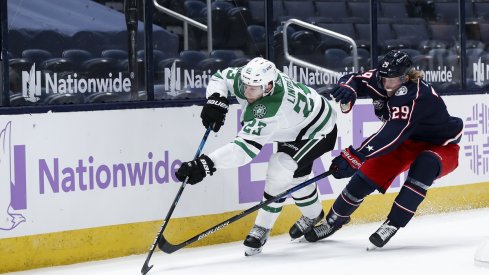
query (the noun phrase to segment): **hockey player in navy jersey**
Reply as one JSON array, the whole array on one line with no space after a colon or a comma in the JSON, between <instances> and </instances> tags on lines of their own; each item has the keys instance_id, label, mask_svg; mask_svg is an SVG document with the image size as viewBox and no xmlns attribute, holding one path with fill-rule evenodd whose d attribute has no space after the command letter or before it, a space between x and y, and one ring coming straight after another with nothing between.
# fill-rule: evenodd
<instances>
[{"instance_id":1,"label":"hockey player in navy jersey","mask_svg":"<svg viewBox=\"0 0 489 275\"><path fill-rule=\"evenodd\" d=\"M277 152L270 157L267 170L264 194L264 200L272 197L307 180L312 170L313 161L324 153L333 150L336 140L336 113L327 100L310 87L294 81L277 69L273 63L265 59L257 57L250 61L246 66L238 68L228 68L213 75L207 89L207 102L200 113L204 127L212 126L216 133L223 124L228 107L228 91L235 95L243 110L241 119L243 126L234 140L209 154L199 156L196 160L183 163L176 173L177 178L182 181L187 177L189 185L202 181L205 176L213 174L217 169L234 168L247 164L257 155L266 143L277 143ZM319 198L316 184L311 184L293 193L292 197L302 213L298 221L290 228L289 233L292 238L300 238L325 216ZM244 242L246 256L257 254L261 251L282 208L285 197L259 210L253 227Z\"/></svg>"},{"instance_id":2,"label":"hockey player in navy jersey","mask_svg":"<svg viewBox=\"0 0 489 275\"><path fill-rule=\"evenodd\" d=\"M384 123L378 131L367 139L357 148L350 146L342 151L340 155L333 159L330 169L336 179L352 177L334 203L323 222L304 235L311 242L328 237L350 221L350 216L360 205L365 197L376 190L383 194L399 174L409 169L408 175L388 214L387 219L369 239L375 247L383 247L399 229L406 226L425 197L429 188L437 178L444 176L458 167L459 141L462 134L463 123L460 118L450 116L444 102L431 85L422 80L422 73L413 68L411 59L406 53L399 51L390 51L379 63L378 68L361 73L356 73L343 76L331 93L337 102L342 103L342 112L349 112L357 97L357 93L365 94L372 98L376 116Z\"/></svg>"}]
</instances>

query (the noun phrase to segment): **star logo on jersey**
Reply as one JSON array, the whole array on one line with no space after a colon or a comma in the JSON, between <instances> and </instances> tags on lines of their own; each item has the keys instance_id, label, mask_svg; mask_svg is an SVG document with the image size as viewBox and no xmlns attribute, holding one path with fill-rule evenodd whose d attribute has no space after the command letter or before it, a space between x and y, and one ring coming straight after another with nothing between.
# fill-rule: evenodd
<instances>
[{"instance_id":1,"label":"star logo on jersey","mask_svg":"<svg viewBox=\"0 0 489 275\"><path fill-rule=\"evenodd\" d=\"M407 87L403 86L402 86L396 91L395 95L397 96L401 96L407 94L408 90Z\"/></svg>"},{"instance_id":2,"label":"star logo on jersey","mask_svg":"<svg viewBox=\"0 0 489 275\"><path fill-rule=\"evenodd\" d=\"M254 117L260 119L264 117L265 117L267 110L266 106L262 104L259 104L253 107L253 113Z\"/></svg>"},{"instance_id":3,"label":"star logo on jersey","mask_svg":"<svg viewBox=\"0 0 489 275\"><path fill-rule=\"evenodd\" d=\"M374 146L369 145L365 148L367 148L369 152L374 150L373 147Z\"/></svg>"}]
</instances>

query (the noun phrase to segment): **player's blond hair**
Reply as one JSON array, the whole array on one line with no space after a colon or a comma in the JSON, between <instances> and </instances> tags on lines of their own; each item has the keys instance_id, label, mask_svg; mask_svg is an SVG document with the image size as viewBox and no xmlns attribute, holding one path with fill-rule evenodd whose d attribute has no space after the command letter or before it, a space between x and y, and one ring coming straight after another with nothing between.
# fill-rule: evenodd
<instances>
[{"instance_id":1,"label":"player's blond hair","mask_svg":"<svg viewBox=\"0 0 489 275\"><path fill-rule=\"evenodd\" d=\"M409 81L417 82L418 79L423 79L424 75L424 73L413 68L407 75Z\"/></svg>"}]
</instances>

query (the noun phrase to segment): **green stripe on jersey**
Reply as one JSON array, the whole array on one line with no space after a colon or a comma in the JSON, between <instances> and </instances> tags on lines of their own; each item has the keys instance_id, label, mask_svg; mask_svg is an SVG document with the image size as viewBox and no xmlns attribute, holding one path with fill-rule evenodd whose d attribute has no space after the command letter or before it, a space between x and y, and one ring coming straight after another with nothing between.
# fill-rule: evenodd
<instances>
[{"instance_id":1,"label":"green stripe on jersey","mask_svg":"<svg viewBox=\"0 0 489 275\"><path fill-rule=\"evenodd\" d=\"M252 158L256 157L257 153L256 155L252 150L249 149L247 145L242 142L235 140L234 139L234 143L238 145L240 147Z\"/></svg>"}]
</instances>

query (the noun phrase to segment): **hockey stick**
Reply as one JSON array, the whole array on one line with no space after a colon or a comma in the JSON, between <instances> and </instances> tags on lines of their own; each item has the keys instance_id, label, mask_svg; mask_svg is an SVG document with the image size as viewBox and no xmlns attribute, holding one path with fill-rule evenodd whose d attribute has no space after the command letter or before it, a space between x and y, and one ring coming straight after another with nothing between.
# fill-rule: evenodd
<instances>
[{"instance_id":1,"label":"hockey stick","mask_svg":"<svg viewBox=\"0 0 489 275\"><path fill-rule=\"evenodd\" d=\"M163 235L159 238L158 246L164 253L170 254L194 242L202 239L207 237L212 234L222 229L232 223L248 215L262 207L270 204L277 201L282 198L310 184L328 176L331 175L331 171L327 171L298 185L287 190L252 207L222 222L214 226L179 244L172 244L167 241Z\"/></svg>"},{"instance_id":2,"label":"hockey stick","mask_svg":"<svg viewBox=\"0 0 489 275\"><path fill-rule=\"evenodd\" d=\"M142 275L145 275L154 265L148 266L151 257L156 247L156 245L162 237L168 221L170 218L173 212L188 181L187 177L183 182L168 212L158 233L145 261L141 270ZM212 127L210 125L206 131L203 137L195 155L194 158L195 160L200 154L208 137Z\"/></svg>"}]
</instances>

